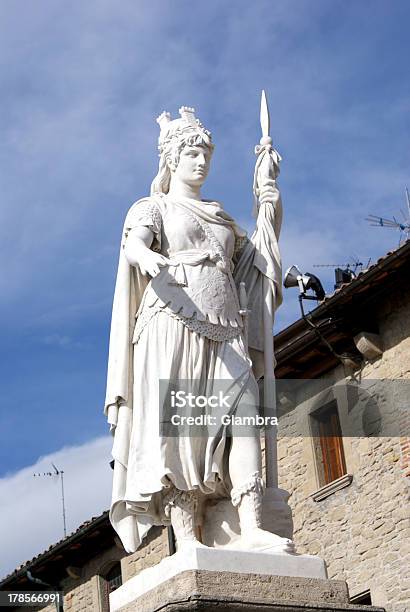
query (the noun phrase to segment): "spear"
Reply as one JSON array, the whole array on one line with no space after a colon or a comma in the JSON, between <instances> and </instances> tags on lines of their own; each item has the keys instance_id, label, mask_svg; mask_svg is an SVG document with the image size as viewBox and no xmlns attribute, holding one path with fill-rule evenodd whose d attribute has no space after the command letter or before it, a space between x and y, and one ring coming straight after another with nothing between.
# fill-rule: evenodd
<instances>
[{"instance_id":1,"label":"spear","mask_svg":"<svg viewBox=\"0 0 410 612\"><path fill-rule=\"evenodd\" d=\"M272 139L270 135L270 119L268 105L265 91L262 89L260 116L260 122L262 133L260 144L255 147L255 153L257 157L255 168L253 189L255 201L254 212L258 212L259 207L258 201L263 189L273 185L279 170L280 156L272 146ZM265 416L276 417L276 409L275 392L273 332L274 306L274 301L272 281L264 274L263 281L263 291L264 295L263 312L264 346L264 404ZM278 487L277 460L277 430L276 426L265 427L265 450L266 472L266 487ZM273 226L277 225L273 216ZM278 230L274 230L277 235Z\"/></svg>"}]
</instances>

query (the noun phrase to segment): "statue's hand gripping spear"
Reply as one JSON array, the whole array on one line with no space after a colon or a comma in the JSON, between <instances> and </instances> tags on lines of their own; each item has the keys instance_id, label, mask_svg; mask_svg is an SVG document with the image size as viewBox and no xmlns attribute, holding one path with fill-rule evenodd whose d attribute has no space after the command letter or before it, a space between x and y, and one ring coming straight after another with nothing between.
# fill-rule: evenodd
<instances>
[{"instance_id":1,"label":"statue's hand gripping spear","mask_svg":"<svg viewBox=\"0 0 410 612\"><path fill-rule=\"evenodd\" d=\"M255 166L253 185L255 208L254 212L256 216L261 204L268 203L273 204L272 198L270 198L277 177L280 171L279 165L281 160L281 156L272 146L272 139L270 135L270 118L266 95L264 90L262 90L261 100L260 121L262 136L259 145L255 145L255 152L257 159Z\"/></svg>"}]
</instances>

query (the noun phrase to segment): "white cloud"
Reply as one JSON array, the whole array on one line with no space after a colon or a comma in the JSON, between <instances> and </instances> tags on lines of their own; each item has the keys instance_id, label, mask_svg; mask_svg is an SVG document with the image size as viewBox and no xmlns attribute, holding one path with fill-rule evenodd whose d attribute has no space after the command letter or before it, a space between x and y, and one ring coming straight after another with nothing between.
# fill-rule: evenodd
<instances>
[{"instance_id":1,"label":"white cloud","mask_svg":"<svg viewBox=\"0 0 410 612\"><path fill-rule=\"evenodd\" d=\"M0 479L0 497L1 501L0 522L0 540L1 544L0 577L10 573L19 565L39 554L55 543L63 538L63 527L61 493L61 483L58 477L34 477L35 473L53 472L51 465L52 461L59 469L64 471L64 479L67 533L73 532L80 524L94 516L98 515L109 508L110 502L112 471L109 466L111 445L110 436L95 439L81 446L63 448L57 452L40 458L36 463L17 472Z\"/></svg>"},{"instance_id":2,"label":"white cloud","mask_svg":"<svg viewBox=\"0 0 410 612\"><path fill-rule=\"evenodd\" d=\"M74 339L70 336L56 333L53 334L47 335L42 338L41 341L44 345L50 346L54 346L63 349L78 350L84 350L92 348L90 344L81 340ZM48 322L50 323L52 317L48 317Z\"/></svg>"},{"instance_id":3,"label":"white cloud","mask_svg":"<svg viewBox=\"0 0 410 612\"><path fill-rule=\"evenodd\" d=\"M52 335L45 336L43 339L44 344L49 345L55 345L62 348L72 346L73 343L71 338L69 336L56 334L52 334Z\"/></svg>"}]
</instances>

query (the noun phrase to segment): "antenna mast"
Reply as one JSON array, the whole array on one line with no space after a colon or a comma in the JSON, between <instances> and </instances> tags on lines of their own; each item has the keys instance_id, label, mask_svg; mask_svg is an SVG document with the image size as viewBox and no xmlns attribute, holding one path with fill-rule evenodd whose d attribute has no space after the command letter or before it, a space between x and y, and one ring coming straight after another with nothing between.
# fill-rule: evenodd
<instances>
[{"instance_id":1,"label":"antenna mast","mask_svg":"<svg viewBox=\"0 0 410 612\"><path fill-rule=\"evenodd\" d=\"M62 510L63 520L64 538L67 534L66 523L65 496L64 495L64 471L57 468L53 462L51 464L54 470L54 472L35 473L33 476L36 477L52 477L56 476L60 478L61 484L61 490Z\"/></svg>"},{"instance_id":2,"label":"antenna mast","mask_svg":"<svg viewBox=\"0 0 410 612\"><path fill-rule=\"evenodd\" d=\"M408 189L406 186L405 191L407 207L407 214L402 209L401 211L404 221L405 222L400 222L394 217L391 219L378 216L374 215L370 215L365 219L374 227L385 227L393 229L398 229L400 233L399 242L399 247L402 242L404 236L404 241L410 238L410 198Z\"/></svg>"}]
</instances>

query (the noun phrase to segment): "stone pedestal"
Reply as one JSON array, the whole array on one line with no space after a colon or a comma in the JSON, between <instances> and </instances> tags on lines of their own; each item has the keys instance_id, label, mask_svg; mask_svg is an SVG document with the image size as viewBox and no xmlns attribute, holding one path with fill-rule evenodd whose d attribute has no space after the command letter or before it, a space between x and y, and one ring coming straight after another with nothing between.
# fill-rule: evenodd
<instances>
[{"instance_id":1,"label":"stone pedestal","mask_svg":"<svg viewBox=\"0 0 410 612\"><path fill-rule=\"evenodd\" d=\"M349 605L347 586L344 581L328 581L324 562L318 557L303 555L274 554L205 548L194 548L188 551L179 552L132 578L110 595L110 608L112 612L172 612L194 610L245 612L268 611L284 612L369 611L369 607Z\"/></svg>"}]
</instances>

